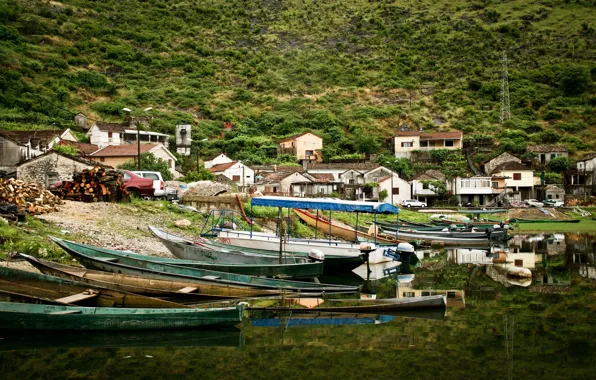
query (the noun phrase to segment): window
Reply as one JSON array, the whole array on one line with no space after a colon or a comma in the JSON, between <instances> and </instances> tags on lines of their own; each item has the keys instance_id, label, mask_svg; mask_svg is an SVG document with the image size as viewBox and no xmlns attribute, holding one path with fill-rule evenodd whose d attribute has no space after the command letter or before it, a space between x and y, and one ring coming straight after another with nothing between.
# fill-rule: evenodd
<instances>
[{"instance_id":1,"label":"window","mask_svg":"<svg viewBox=\"0 0 596 380\"><path fill-rule=\"evenodd\" d=\"M324 188L320 188L319 191L320 194L325 194L325 189Z\"/></svg>"},{"instance_id":2,"label":"window","mask_svg":"<svg viewBox=\"0 0 596 380\"><path fill-rule=\"evenodd\" d=\"M108 132L108 138L112 138L113 136L112 132Z\"/></svg>"},{"instance_id":3,"label":"window","mask_svg":"<svg viewBox=\"0 0 596 380\"><path fill-rule=\"evenodd\" d=\"M392 194L395 195L399 195L399 188L393 188L392 190Z\"/></svg>"},{"instance_id":4,"label":"window","mask_svg":"<svg viewBox=\"0 0 596 380\"><path fill-rule=\"evenodd\" d=\"M354 179L349 179L348 182L348 184L353 185L355 183Z\"/></svg>"},{"instance_id":5,"label":"window","mask_svg":"<svg viewBox=\"0 0 596 380\"><path fill-rule=\"evenodd\" d=\"M233 175L232 178L233 181L240 181L240 175Z\"/></svg>"},{"instance_id":6,"label":"window","mask_svg":"<svg viewBox=\"0 0 596 380\"><path fill-rule=\"evenodd\" d=\"M47 175L47 184L45 185L49 186L59 181L59 174L56 172L48 172Z\"/></svg>"},{"instance_id":7,"label":"window","mask_svg":"<svg viewBox=\"0 0 596 380\"><path fill-rule=\"evenodd\" d=\"M555 195L556 199L559 199L559 194L557 194Z\"/></svg>"},{"instance_id":8,"label":"window","mask_svg":"<svg viewBox=\"0 0 596 380\"><path fill-rule=\"evenodd\" d=\"M314 152L311 150L306 150L305 153L306 157L309 158L314 155Z\"/></svg>"},{"instance_id":9,"label":"window","mask_svg":"<svg viewBox=\"0 0 596 380\"><path fill-rule=\"evenodd\" d=\"M551 160L552 159L557 157L557 154L554 154L554 153L550 155Z\"/></svg>"},{"instance_id":10,"label":"window","mask_svg":"<svg viewBox=\"0 0 596 380\"><path fill-rule=\"evenodd\" d=\"M420 141L420 147L428 147L428 141Z\"/></svg>"},{"instance_id":11,"label":"window","mask_svg":"<svg viewBox=\"0 0 596 380\"><path fill-rule=\"evenodd\" d=\"M429 184L425 182L423 184L423 189L429 189Z\"/></svg>"},{"instance_id":12,"label":"window","mask_svg":"<svg viewBox=\"0 0 596 380\"><path fill-rule=\"evenodd\" d=\"M143 173L142 177L149 178L153 180L159 180L159 176L157 174L151 173Z\"/></svg>"},{"instance_id":13,"label":"window","mask_svg":"<svg viewBox=\"0 0 596 380\"><path fill-rule=\"evenodd\" d=\"M521 180L521 173L513 173L513 180L519 180L517 181Z\"/></svg>"},{"instance_id":14,"label":"window","mask_svg":"<svg viewBox=\"0 0 596 380\"><path fill-rule=\"evenodd\" d=\"M453 147L454 145L454 141L452 140L445 140L445 147Z\"/></svg>"},{"instance_id":15,"label":"window","mask_svg":"<svg viewBox=\"0 0 596 380\"><path fill-rule=\"evenodd\" d=\"M402 142L401 145L401 147L412 147L413 145L413 143L411 142Z\"/></svg>"},{"instance_id":16,"label":"window","mask_svg":"<svg viewBox=\"0 0 596 380\"><path fill-rule=\"evenodd\" d=\"M515 261L514 259L515 266L518 267L523 267L523 260L517 259Z\"/></svg>"},{"instance_id":17,"label":"window","mask_svg":"<svg viewBox=\"0 0 596 380\"><path fill-rule=\"evenodd\" d=\"M413 292L403 292L403 297L415 297L415 293Z\"/></svg>"},{"instance_id":18,"label":"window","mask_svg":"<svg viewBox=\"0 0 596 380\"><path fill-rule=\"evenodd\" d=\"M105 157L100 157L100 162L105 162Z\"/></svg>"},{"instance_id":19,"label":"window","mask_svg":"<svg viewBox=\"0 0 596 380\"><path fill-rule=\"evenodd\" d=\"M492 188L497 189L499 188L499 183L497 182L492 182Z\"/></svg>"},{"instance_id":20,"label":"window","mask_svg":"<svg viewBox=\"0 0 596 380\"><path fill-rule=\"evenodd\" d=\"M431 294L431 292L429 291L422 291L421 294L421 296L430 296Z\"/></svg>"},{"instance_id":21,"label":"window","mask_svg":"<svg viewBox=\"0 0 596 380\"><path fill-rule=\"evenodd\" d=\"M124 180L126 181L131 179L131 177L128 173L124 172L123 175Z\"/></svg>"},{"instance_id":22,"label":"window","mask_svg":"<svg viewBox=\"0 0 596 380\"><path fill-rule=\"evenodd\" d=\"M447 298L450 299L455 299L456 297L456 292L452 291L448 291L447 294Z\"/></svg>"}]
</instances>

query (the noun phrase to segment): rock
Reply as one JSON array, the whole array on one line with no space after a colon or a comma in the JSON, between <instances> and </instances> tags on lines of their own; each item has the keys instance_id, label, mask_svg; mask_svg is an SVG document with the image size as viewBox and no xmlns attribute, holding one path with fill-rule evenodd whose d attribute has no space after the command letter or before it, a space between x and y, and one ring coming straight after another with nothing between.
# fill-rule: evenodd
<instances>
[{"instance_id":1,"label":"rock","mask_svg":"<svg viewBox=\"0 0 596 380\"><path fill-rule=\"evenodd\" d=\"M175 225L179 227L184 228L191 226L192 224L189 220L185 219L181 219L176 221L175 220Z\"/></svg>"}]
</instances>

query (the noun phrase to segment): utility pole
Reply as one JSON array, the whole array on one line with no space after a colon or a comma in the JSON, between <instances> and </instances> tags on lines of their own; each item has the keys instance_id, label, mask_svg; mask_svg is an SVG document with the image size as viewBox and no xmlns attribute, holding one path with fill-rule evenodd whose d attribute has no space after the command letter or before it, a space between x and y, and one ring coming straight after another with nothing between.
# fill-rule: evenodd
<instances>
[{"instance_id":1,"label":"utility pole","mask_svg":"<svg viewBox=\"0 0 596 380\"><path fill-rule=\"evenodd\" d=\"M503 53L503 67L501 89L501 93L500 116L500 124L503 125L504 121L509 120L511 116L510 105L509 89L508 80L507 57L505 50Z\"/></svg>"},{"instance_id":2,"label":"utility pole","mask_svg":"<svg viewBox=\"0 0 596 380\"><path fill-rule=\"evenodd\" d=\"M140 130L141 124L139 120L135 120L135 124L137 131L137 170L141 171L141 158L140 139ZM133 118L132 117L131 112L132 114L132 110L128 108L123 108L122 110L128 113L129 117ZM144 108L144 112L148 112L152 110L154 108L150 107L149 107L145 109Z\"/></svg>"}]
</instances>

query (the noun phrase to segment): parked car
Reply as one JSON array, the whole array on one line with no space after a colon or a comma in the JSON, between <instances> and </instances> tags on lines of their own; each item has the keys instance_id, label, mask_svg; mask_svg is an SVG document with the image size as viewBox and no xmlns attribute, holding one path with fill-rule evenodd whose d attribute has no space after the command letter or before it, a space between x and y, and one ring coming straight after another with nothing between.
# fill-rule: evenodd
<instances>
[{"instance_id":1,"label":"parked car","mask_svg":"<svg viewBox=\"0 0 596 380\"><path fill-rule=\"evenodd\" d=\"M542 201L546 207L560 207L564 206L564 202L560 200L551 199L547 199Z\"/></svg>"},{"instance_id":2,"label":"parked car","mask_svg":"<svg viewBox=\"0 0 596 380\"><path fill-rule=\"evenodd\" d=\"M533 199L528 199L526 201L529 206L538 207L543 207L544 205L544 203L537 201L539 200Z\"/></svg>"},{"instance_id":3,"label":"parked car","mask_svg":"<svg viewBox=\"0 0 596 380\"><path fill-rule=\"evenodd\" d=\"M410 199L411 200L406 200L402 201L402 205L405 207L422 207L422 208L427 206L427 204L418 200Z\"/></svg>"},{"instance_id":4,"label":"parked car","mask_svg":"<svg viewBox=\"0 0 596 380\"><path fill-rule=\"evenodd\" d=\"M166 194L165 187L165 183L161 173L157 171L133 171L131 172L145 178L151 179L153 181L154 193L154 197L164 197Z\"/></svg>"},{"instance_id":5,"label":"parked car","mask_svg":"<svg viewBox=\"0 0 596 380\"><path fill-rule=\"evenodd\" d=\"M153 180L148 178L144 178L132 172L133 171L123 170L124 182L124 187L130 194L140 198L141 197L153 197L155 190L153 186Z\"/></svg>"}]
</instances>

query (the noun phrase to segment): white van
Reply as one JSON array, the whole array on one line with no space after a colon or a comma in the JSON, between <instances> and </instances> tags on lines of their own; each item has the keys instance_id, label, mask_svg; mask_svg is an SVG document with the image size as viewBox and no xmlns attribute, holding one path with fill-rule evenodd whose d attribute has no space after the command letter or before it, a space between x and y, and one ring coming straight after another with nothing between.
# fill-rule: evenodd
<instances>
[{"instance_id":1,"label":"white van","mask_svg":"<svg viewBox=\"0 0 596 380\"><path fill-rule=\"evenodd\" d=\"M152 179L153 181L153 186L155 190L154 197L162 197L166 196L165 183L162 176L160 172L154 171L133 171L131 172L145 178Z\"/></svg>"}]
</instances>

